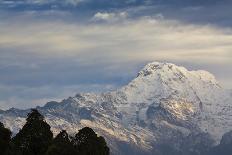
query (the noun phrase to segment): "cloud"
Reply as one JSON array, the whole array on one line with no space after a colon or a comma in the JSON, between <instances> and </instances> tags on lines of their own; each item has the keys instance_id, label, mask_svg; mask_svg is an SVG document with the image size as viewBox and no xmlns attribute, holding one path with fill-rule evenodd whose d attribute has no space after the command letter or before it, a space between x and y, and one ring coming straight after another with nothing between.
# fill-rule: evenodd
<instances>
[{"instance_id":1,"label":"cloud","mask_svg":"<svg viewBox=\"0 0 232 155\"><path fill-rule=\"evenodd\" d=\"M69 96L74 96L78 93L88 92L92 92L99 93L99 91L106 91L115 89L117 86L113 85L103 84L78 84L80 85L64 86L53 85L37 87L16 86L0 85L0 108L1 110L5 110L13 107L16 108L25 109L34 107L38 106L42 106L48 102L51 101L55 101L59 102L66 98L71 97Z\"/></svg>"},{"instance_id":2,"label":"cloud","mask_svg":"<svg viewBox=\"0 0 232 155\"><path fill-rule=\"evenodd\" d=\"M229 62L230 58L227 56L230 54L232 37L230 28L222 30L208 25L204 26L185 24L171 20L164 20L161 18L146 17L138 20L129 19L122 22L112 23L94 23L84 24L80 23L54 22L45 21L39 22L30 21L29 23L19 23L16 25L9 25L9 23L2 23L1 29L0 44L2 49L12 50L17 53L31 53L53 57L64 56L70 57L79 55L82 56L89 55L94 59L99 58L99 52L105 57L110 57L114 56L126 60L130 59L134 60L139 59L147 60L152 58L161 59L165 58L168 54L170 59L180 60L185 57L193 61L196 59L209 63L213 60L219 60L216 62ZM107 16L103 18L111 19L111 16ZM134 57L127 57L129 53ZM214 54L208 57L209 53ZM103 15L98 14L99 18ZM17 28L21 26L21 30Z\"/></svg>"},{"instance_id":3,"label":"cloud","mask_svg":"<svg viewBox=\"0 0 232 155\"><path fill-rule=\"evenodd\" d=\"M145 16L135 19L128 16L121 20L120 17L121 12L102 12L93 16L115 22L100 22L92 21L84 22L64 20L56 20L48 18L37 20L37 15L32 14L10 19L1 18L0 25L0 108L8 108L12 106L21 108L32 107L43 104L37 103L52 99L60 99L64 97L73 95L79 91L105 91L120 87L128 82L135 77L137 72L148 62L153 61L168 61L183 65L193 69L204 69L213 72L228 88L232 88L228 85L232 75L230 68L232 60L231 49L232 51L232 32L230 28L222 28L209 25L202 25L186 23L174 20L166 19L165 15L159 13L152 16Z\"/></svg>"},{"instance_id":4,"label":"cloud","mask_svg":"<svg viewBox=\"0 0 232 155\"><path fill-rule=\"evenodd\" d=\"M128 16L127 12L111 13L105 13L107 12L103 13L99 12L95 14L92 19L94 21L112 21L110 22L115 21L113 22L126 19Z\"/></svg>"},{"instance_id":5,"label":"cloud","mask_svg":"<svg viewBox=\"0 0 232 155\"><path fill-rule=\"evenodd\" d=\"M102 20L100 21L125 18L118 14L121 12L125 12L130 15L130 18L139 18L142 16L152 16L158 14L160 14L167 19L173 19L188 23L195 24L213 24L218 26L227 27L231 27L232 23L230 19L232 12L230 8L232 1L230 0L209 0L167 0L163 1L163 0L113 0L62 0L0 0L0 5L1 11L6 11L8 15L12 13L18 14L26 12L39 12L38 18L43 18L44 14L49 17L53 19L58 18L63 20L66 19L67 15L60 17L58 13L63 13L72 14L73 16L72 20L89 20L95 13L97 21Z\"/></svg>"},{"instance_id":6,"label":"cloud","mask_svg":"<svg viewBox=\"0 0 232 155\"><path fill-rule=\"evenodd\" d=\"M26 6L27 5L39 5L39 6L47 4L51 4L56 5L57 3L57 5L61 4L63 5L68 4L76 6L78 4L83 1L85 0L65 0L61 1L55 0L1 0L0 3L0 4L4 5L8 6L7 5L11 7L15 6L16 7L22 5Z\"/></svg>"}]
</instances>

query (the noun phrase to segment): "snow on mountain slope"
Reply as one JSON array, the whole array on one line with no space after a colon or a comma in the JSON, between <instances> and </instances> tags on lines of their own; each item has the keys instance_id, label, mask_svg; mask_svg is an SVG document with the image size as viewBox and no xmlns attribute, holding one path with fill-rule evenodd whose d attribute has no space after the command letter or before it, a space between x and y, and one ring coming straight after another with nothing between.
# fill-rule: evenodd
<instances>
[{"instance_id":1,"label":"snow on mountain slope","mask_svg":"<svg viewBox=\"0 0 232 155\"><path fill-rule=\"evenodd\" d=\"M147 105L153 105L158 106L163 103L164 100L173 101L175 104L177 101L177 106L172 105L172 109L181 110L177 108L184 108L180 106L179 101L183 100L187 103L190 103L189 110L194 117L190 117L195 119L193 123L195 123L199 126L202 131L205 131L215 135L215 139L219 141L222 135L225 130L231 130L232 124L232 119L230 113L232 109L231 101L231 96L227 90L222 89L218 83L213 75L206 71L189 71L183 67L180 67L170 63L161 63L155 62L149 64L145 66L143 70L139 72L138 77L131 82L119 91L124 92L128 103L137 104L146 103L141 107L139 111L147 111L141 109L149 107ZM165 102L163 106L166 106Z\"/></svg>"},{"instance_id":2,"label":"snow on mountain slope","mask_svg":"<svg viewBox=\"0 0 232 155\"><path fill-rule=\"evenodd\" d=\"M221 139L222 135L232 129L232 95L231 91L225 90L220 86L213 75L205 71L189 71L183 67L180 67L170 63L164 63L154 62L145 66L138 74L138 76L127 85L115 91L99 94L86 93L84 94L78 94L74 97L66 99L59 103L54 101L48 103L43 107L37 107L45 116L48 123L52 126L52 130L56 133L65 128L69 133L74 133L84 126L89 126L93 128L100 134L104 135L107 139L112 151L116 154L126 154L125 149L122 144L127 144L131 151L136 150L136 153L147 154L156 148L154 144L170 142L186 137L192 133L201 133L205 132L210 134L213 139L217 142ZM0 113L0 120L15 133L25 122L26 113L30 110L11 109Z\"/></svg>"}]
</instances>

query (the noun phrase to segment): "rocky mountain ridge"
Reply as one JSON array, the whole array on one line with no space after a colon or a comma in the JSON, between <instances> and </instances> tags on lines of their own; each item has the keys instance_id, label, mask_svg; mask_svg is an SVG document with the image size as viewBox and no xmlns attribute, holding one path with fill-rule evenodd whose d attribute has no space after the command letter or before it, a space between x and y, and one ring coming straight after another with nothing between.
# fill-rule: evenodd
<instances>
[{"instance_id":1,"label":"rocky mountain ridge","mask_svg":"<svg viewBox=\"0 0 232 155\"><path fill-rule=\"evenodd\" d=\"M73 133L84 126L88 126L94 129L100 134L105 136L114 154L126 154L132 151L136 154L152 154L158 145L172 143L176 149L180 148L184 141L187 145L186 139L200 141L197 137L207 137L210 146L219 143L223 134L232 130L232 95L231 91L223 89L219 84L213 75L206 71L189 71L185 68L169 63L164 63L154 62L146 65L138 74L136 78L127 85L115 91L98 94L90 93L82 93L64 100L60 103L53 101L48 103L43 107L37 107L38 110L44 114L48 123L52 126L52 130L57 133L62 129L66 129L69 133ZM29 110L19 110L13 108L9 110L0 112L0 121L4 123L6 127L10 128L13 132L17 132L19 128L25 123L25 117Z\"/></svg>"}]
</instances>

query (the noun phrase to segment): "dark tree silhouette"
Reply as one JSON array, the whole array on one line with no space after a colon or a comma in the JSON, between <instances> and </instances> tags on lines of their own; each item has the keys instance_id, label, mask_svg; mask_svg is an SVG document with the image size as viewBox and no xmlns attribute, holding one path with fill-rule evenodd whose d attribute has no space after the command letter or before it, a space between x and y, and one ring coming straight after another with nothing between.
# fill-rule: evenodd
<instances>
[{"instance_id":1,"label":"dark tree silhouette","mask_svg":"<svg viewBox=\"0 0 232 155\"><path fill-rule=\"evenodd\" d=\"M10 130L6 129L0 121L0 155L109 155L109 149L104 138L100 136L99 138L96 133L90 128L86 127L80 130L75 136L71 138L72 140L71 142L70 137L67 132L63 129L53 140L53 135L48 124L44 121L44 116L39 113L37 109L32 109L27 118L25 124L16 136L11 139L11 134Z\"/></svg>"},{"instance_id":2,"label":"dark tree silhouette","mask_svg":"<svg viewBox=\"0 0 232 155\"><path fill-rule=\"evenodd\" d=\"M84 155L109 155L109 149L106 143L104 138L102 137L98 137L96 133L90 128L88 127L86 127L82 129L75 135L75 137L72 142L73 142L74 147L75 147L79 154Z\"/></svg>"},{"instance_id":3,"label":"dark tree silhouette","mask_svg":"<svg viewBox=\"0 0 232 155\"><path fill-rule=\"evenodd\" d=\"M8 151L10 147L11 133L11 131L10 130L5 128L4 126L0 121L0 154L3 155L7 154Z\"/></svg>"},{"instance_id":4,"label":"dark tree silhouette","mask_svg":"<svg viewBox=\"0 0 232 155\"><path fill-rule=\"evenodd\" d=\"M40 155L44 154L47 150L48 146L50 145L52 141L53 135L50 129L50 126L45 122L44 118L36 109L32 109L31 113L29 113L27 118L26 120L27 122L26 123L16 136L12 139L12 141L17 151L24 155Z\"/></svg>"},{"instance_id":5,"label":"dark tree silhouette","mask_svg":"<svg viewBox=\"0 0 232 155\"><path fill-rule=\"evenodd\" d=\"M69 136L65 130L64 130L60 132L54 139L52 143L49 147L46 153L46 155L75 155L76 153L74 148L69 138Z\"/></svg>"}]
</instances>

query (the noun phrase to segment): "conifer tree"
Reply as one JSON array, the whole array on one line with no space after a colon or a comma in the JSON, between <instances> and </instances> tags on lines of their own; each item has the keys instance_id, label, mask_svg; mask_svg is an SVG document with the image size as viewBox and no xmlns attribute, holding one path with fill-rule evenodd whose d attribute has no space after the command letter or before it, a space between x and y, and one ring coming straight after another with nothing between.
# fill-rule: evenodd
<instances>
[{"instance_id":1,"label":"conifer tree","mask_svg":"<svg viewBox=\"0 0 232 155\"><path fill-rule=\"evenodd\" d=\"M49 147L46 153L46 155L74 155L76 154L73 146L69 138L69 136L65 130L62 131L54 138L52 143Z\"/></svg>"},{"instance_id":2,"label":"conifer tree","mask_svg":"<svg viewBox=\"0 0 232 155\"><path fill-rule=\"evenodd\" d=\"M9 148L10 148L11 132L10 130L4 127L3 123L0 122L0 154L3 155L7 154Z\"/></svg>"},{"instance_id":3,"label":"conifer tree","mask_svg":"<svg viewBox=\"0 0 232 155\"><path fill-rule=\"evenodd\" d=\"M31 113L29 113L27 119L26 118L26 123L16 136L12 140L15 147L21 154L26 155L40 155L44 154L47 150L48 146L50 145L52 141L53 135L50 129L50 126L45 122L44 118L36 109L32 109Z\"/></svg>"},{"instance_id":4,"label":"conifer tree","mask_svg":"<svg viewBox=\"0 0 232 155\"><path fill-rule=\"evenodd\" d=\"M109 150L108 146L107 146L104 138L102 137L98 137L96 133L90 128L88 127L86 127L82 129L76 134L74 139L73 140L73 144L76 149L77 150L79 154L84 155L109 155Z\"/></svg>"}]
</instances>

